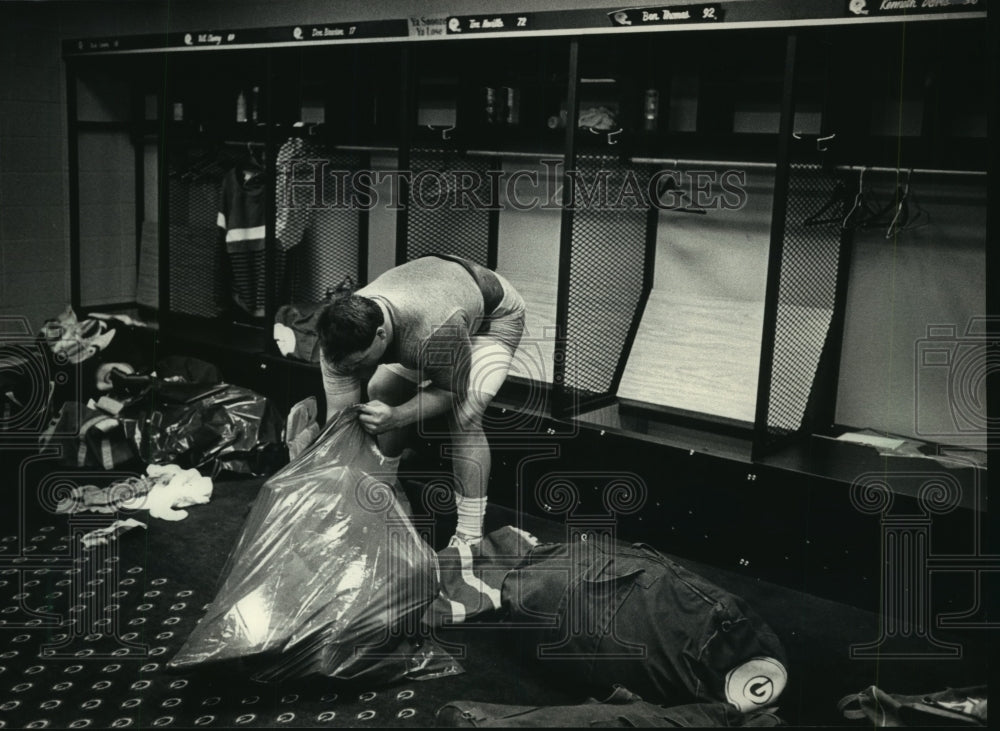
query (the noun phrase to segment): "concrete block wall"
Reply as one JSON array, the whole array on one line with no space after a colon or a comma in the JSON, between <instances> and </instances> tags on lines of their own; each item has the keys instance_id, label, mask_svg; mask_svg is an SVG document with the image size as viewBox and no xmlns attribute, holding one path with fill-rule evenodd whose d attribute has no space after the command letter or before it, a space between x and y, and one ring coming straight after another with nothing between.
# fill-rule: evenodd
<instances>
[{"instance_id":1,"label":"concrete block wall","mask_svg":"<svg viewBox=\"0 0 1000 731\"><path fill-rule=\"evenodd\" d=\"M43 4L4 3L0 11L0 317L26 317L34 330L47 318L56 315L70 301L68 176L64 70L61 58L61 33L47 13L34 6Z\"/></svg>"}]
</instances>

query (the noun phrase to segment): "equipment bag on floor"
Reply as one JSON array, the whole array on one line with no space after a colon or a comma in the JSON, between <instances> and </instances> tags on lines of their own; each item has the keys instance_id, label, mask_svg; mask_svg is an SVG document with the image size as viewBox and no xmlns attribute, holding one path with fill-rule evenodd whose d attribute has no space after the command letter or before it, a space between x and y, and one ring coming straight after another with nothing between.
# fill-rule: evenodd
<instances>
[{"instance_id":1,"label":"equipment bag on floor","mask_svg":"<svg viewBox=\"0 0 1000 731\"><path fill-rule=\"evenodd\" d=\"M742 600L689 571L649 547L589 540L563 544L541 544L532 550L524 567L508 573L502 588L502 600L513 620L531 629L530 651L556 675L581 681L592 689L622 684L654 702L672 705L697 701L727 702L745 712L775 703L787 681L783 647L771 629Z\"/></svg>"},{"instance_id":2,"label":"equipment bag on floor","mask_svg":"<svg viewBox=\"0 0 1000 731\"><path fill-rule=\"evenodd\" d=\"M217 365L192 356L178 355L174 354L160 359L156 365L156 373L159 378L170 380L181 380L188 383L199 384L217 384L223 382L222 375Z\"/></svg>"},{"instance_id":3,"label":"equipment bag on floor","mask_svg":"<svg viewBox=\"0 0 1000 731\"><path fill-rule=\"evenodd\" d=\"M280 352L287 357L307 362L316 363L320 361L320 343L316 328L317 322L326 302L320 303L296 304L281 305L275 315L274 338Z\"/></svg>"},{"instance_id":4,"label":"equipment bag on floor","mask_svg":"<svg viewBox=\"0 0 1000 731\"><path fill-rule=\"evenodd\" d=\"M77 467L97 468L107 470L118 469L141 470L144 466L135 443L134 426L122 421L106 412L86 404L70 401L63 404L56 418L39 440L40 447L58 447L62 449L61 464Z\"/></svg>"},{"instance_id":5,"label":"equipment bag on floor","mask_svg":"<svg viewBox=\"0 0 1000 731\"><path fill-rule=\"evenodd\" d=\"M52 396L56 386L54 369L48 365L51 358L46 352L42 343L32 341L25 322L20 342L5 342L0 337L0 433L35 433L44 428L51 415L53 404ZM0 318L0 327L4 324Z\"/></svg>"},{"instance_id":6,"label":"equipment bag on floor","mask_svg":"<svg viewBox=\"0 0 1000 731\"><path fill-rule=\"evenodd\" d=\"M85 401L98 398L108 385L101 381L106 367L119 367L131 372L142 372L153 369L149 354L156 349L156 331L145 324L126 315L93 313L80 321L70 306L57 317L46 320L39 333L39 340L46 344L51 366L56 375L54 380L53 405L57 408L69 400Z\"/></svg>"},{"instance_id":7,"label":"equipment bag on floor","mask_svg":"<svg viewBox=\"0 0 1000 731\"><path fill-rule=\"evenodd\" d=\"M918 695L905 695L888 693L873 685L859 692L842 698L837 706L846 719L865 721L866 725L879 727L920 726L953 726L960 725L987 726L987 685L953 689Z\"/></svg>"},{"instance_id":8,"label":"equipment bag on floor","mask_svg":"<svg viewBox=\"0 0 1000 731\"><path fill-rule=\"evenodd\" d=\"M509 571L522 566L528 553L539 542L533 535L513 526L505 526L486 535L480 542L470 545L461 542L438 551L438 562L440 570L440 593L423 618L424 624L430 627L462 623L502 609L501 590L504 578Z\"/></svg>"},{"instance_id":9,"label":"equipment bag on floor","mask_svg":"<svg viewBox=\"0 0 1000 731\"><path fill-rule=\"evenodd\" d=\"M568 706L520 706L462 701L453 701L439 708L436 714L437 725L447 727L568 727L572 728L603 727L695 727L781 726L785 723L774 714L764 710L742 713L726 703L706 703L664 707L644 701L637 695L619 686L606 701L598 701L592 698L581 704Z\"/></svg>"},{"instance_id":10,"label":"equipment bag on floor","mask_svg":"<svg viewBox=\"0 0 1000 731\"><path fill-rule=\"evenodd\" d=\"M183 671L211 662L247 658L257 680L275 681L317 674L340 680L361 680L371 683L457 672L453 660L431 643L419 643L419 619L437 593L437 561L432 548L417 534L395 498L392 488L378 478L391 477L373 438L358 424L356 410L342 413L298 459L264 483L226 565L219 591L202 619L169 666Z\"/></svg>"},{"instance_id":11,"label":"equipment bag on floor","mask_svg":"<svg viewBox=\"0 0 1000 731\"><path fill-rule=\"evenodd\" d=\"M276 312L273 336L279 350L283 355L292 359L315 363L320 363L321 350L317 327L318 320L324 308L335 297L352 293L356 287L353 278L347 276L335 287L328 289L322 302L287 304L280 306Z\"/></svg>"}]
</instances>

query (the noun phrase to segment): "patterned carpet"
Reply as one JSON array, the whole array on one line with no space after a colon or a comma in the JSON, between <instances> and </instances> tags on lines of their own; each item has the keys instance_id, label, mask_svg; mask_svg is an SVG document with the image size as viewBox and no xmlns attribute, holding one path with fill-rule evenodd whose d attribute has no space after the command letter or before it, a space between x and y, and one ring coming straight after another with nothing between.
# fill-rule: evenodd
<instances>
[{"instance_id":1,"label":"patterned carpet","mask_svg":"<svg viewBox=\"0 0 1000 731\"><path fill-rule=\"evenodd\" d=\"M251 680L248 668L234 666L177 674L165 667L214 597L217 579L262 481L254 479L217 482L211 504L189 508L189 518L173 523L135 515L149 526L123 534L115 544L83 551L78 536L110 518L52 515L41 487L24 500L26 510L7 512L0 548L0 728L255 727L382 727L433 726L435 710L456 699L498 703L553 705L582 702L590 693L564 682L531 659L531 649L521 645L517 633L496 624L459 626L440 631L435 639L453 655L455 669L437 678L369 688L316 679L266 685ZM790 678L778 715L797 726L845 723L835 711L838 698L873 684L890 691L915 693L986 682L990 653L974 632L958 638L963 653L957 658L851 659L849 647L876 639L882 625L877 615L680 558L680 562L746 599L777 632L788 651ZM561 540L562 527L491 506L487 529L515 523L546 540Z\"/></svg>"}]
</instances>

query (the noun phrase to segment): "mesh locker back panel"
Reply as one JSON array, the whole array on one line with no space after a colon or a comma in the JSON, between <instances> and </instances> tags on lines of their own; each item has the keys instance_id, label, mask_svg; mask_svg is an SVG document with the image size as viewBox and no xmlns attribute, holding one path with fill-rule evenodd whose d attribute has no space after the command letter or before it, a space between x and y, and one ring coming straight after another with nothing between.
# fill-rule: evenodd
<instances>
[{"instance_id":1,"label":"mesh locker back panel","mask_svg":"<svg viewBox=\"0 0 1000 731\"><path fill-rule=\"evenodd\" d=\"M78 133L79 173L79 206L80 294L82 305L95 305L133 301L135 297L136 245L135 151L128 133L112 131L87 131Z\"/></svg>"},{"instance_id":2,"label":"mesh locker back panel","mask_svg":"<svg viewBox=\"0 0 1000 731\"><path fill-rule=\"evenodd\" d=\"M408 231L406 261L431 253L442 253L462 256L484 266L488 266L489 234L489 212L487 208L491 202L487 158L472 157L451 151L416 149L411 152L410 168L413 175L408 210ZM468 197L462 194L463 190L468 191Z\"/></svg>"},{"instance_id":3,"label":"mesh locker back panel","mask_svg":"<svg viewBox=\"0 0 1000 731\"><path fill-rule=\"evenodd\" d=\"M354 172L363 169L361 155L327 150L317 145L307 144L302 146L294 161L278 155L277 224L278 252L276 259L277 300L279 304L322 301L328 289L337 285L348 275L360 283L361 264L359 235L361 210L347 181ZM312 181L318 181L322 184L316 189Z\"/></svg>"},{"instance_id":4,"label":"mesh locker back panel","mask_svg":"<svg viewBox=\"0 0 1000 731\"><path fill-rule=\"evenodd\" d=\"M568 318L566 330L566 354L565 387L597 394L610 393L619 362L625 357L624 350L635 314L642 297L645 271L648 208L629 197L624 197L619 206L615 203L627 180L633 176L642 191L648 190L648 171L630 167L614 156L580 155L577 160L576 207L572 217L572 234L568 296ZM595 186L601 185L602 178L607 187L606 199Z\"/></svg>"},{"instance_id":5,"label":"mesh locker back panel","mask_svg":"<svg viewBox=\"0 0 1000 731\"><path fill-rule=\"evenodd\" d=\"M811 225L804 223L832 197L837 179L818 165L793 163L790 173L785 233L782 253L772 368L772 380L768 403L767 430L770 435L783 435L800 429L808 401L815 385L815 378L834 312L841 247L841 229L838 222Z\"/></svg>"},{"instance_id":6,"label":"mesh locker back panel","mask_svg":"<svg viewBox=\"0 0 1000 731\"><path fill-rule=\"evenodd\" d=\"M218 238L217 218L222 176L225 170L214 166L202 172L197 167L189 168L178 160L176 167L171 167L169 183L169 309L174 313L211 317L217 317L221 313L220 302L224 301L224 261Z\"/></svg>"}]
</instances>

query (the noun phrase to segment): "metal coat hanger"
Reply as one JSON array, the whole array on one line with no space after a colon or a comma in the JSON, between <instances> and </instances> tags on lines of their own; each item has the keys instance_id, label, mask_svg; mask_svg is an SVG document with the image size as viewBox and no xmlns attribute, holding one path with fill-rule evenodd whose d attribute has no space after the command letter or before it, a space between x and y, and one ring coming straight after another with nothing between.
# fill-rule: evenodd
<instances>
[{"instance_id":1,"label":"metal coat hanger","mask_svg":"<svg viewBox=\"0 0 1000 731\"><path fill-rule=\"evenodd\" d=\"M825 152L829 150L829 146L824 143L832 141L836 136L836 131L826 136L817 136L815 141L816 143L816 151L821 152ZM798 132L793 132L792 135L794 139L799 140L805 139L804 135Z\"/></svg>"},{"instance_id":2,"label":"metal coat hanger","mask_svg":"<svg viewBox=\"0 0 1000 731\"><path fill-rule=\"evenodd\" d=\"M676 185L675 181L671 176L658 179L656 187L656 195L657 201L661 201L663 194L669 191L679 191L678 202L686 201L689 205L673 207L665 209L673 212L706 215L707 211L703 208L693 206L693 202L684 190ZM674 169L678 168L675 162Z\"/></svg>"},{"instance_id":3,"label":"metal coat hanger","mask_svg":"<svg viewBox=\"0 0 1000 731\"><path fill-rule=\"evenodd\" d=\"M427 124L426 128L434 132L440 131L442 140L446 141L451 140L451 133L456 129L457 125L446 126L444 127Z\"/></svg>"},{"instance_id":4,"label":"metal coat hanger","mask_svg":"<svg viewBox=\"0 0 1000 731\"><path fill-rule=\"evenodd\" d=\"M850 209L843 219L841 228L845 230L852 227L853 219L860 214L859 212L865 209L864 192L864 176L867 168L863 168L859 171L858 188L857 193L855 194L853 203Z\"/></svg>"},{"instance_id":5,"label":"metal coat hanger","mask_svg":"<svg viewBox=\"0 0 1000 731\"><path fill-rule=\"evenodd\" d=\"M910 179L913 171L912 167L907 173L903 184L899 187L897 195L898 201L895 214L890 222L885 234L885 239L890 239L902 232L921 227L929 222L929 217L919 204L911 189Z\"/></svg>"},{"instance_id":6,"label":"metal coat hanger","mask_svg":"<svg viewBox=\"0 0 1000 731\"><path fill-rule=\"evenodd\" d=\"M849 193L843 181L838 179L826 202L818 209L803 220L803 225L809 226L844 222L843 210L849 199Z\"/></svg>"},{"instance_id":7,"label":"metal coat hanger","mask_svg":"<svg viewBox=\"0 0 1000 731\"><path fill-rule=\"evenodd\" d=\"M879 227L887 223L883 217L894 209L892 203L879 207L873 204L871 195L864 190L864 175L870 168L862 167L859 173L858 191L854 198L854 202L851 209L845 217L842 225L843 229L853 229Z\"/></svg>"}]
</instances>

